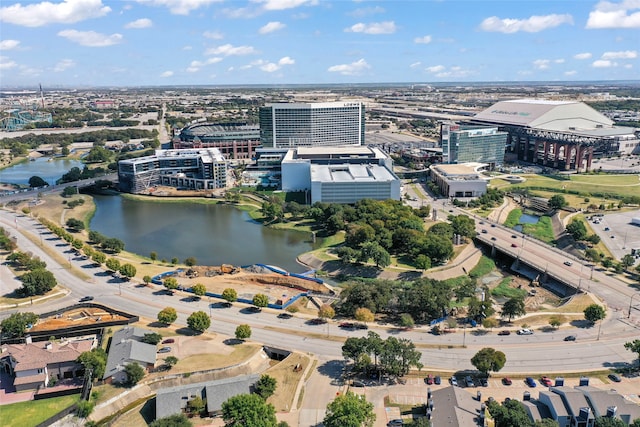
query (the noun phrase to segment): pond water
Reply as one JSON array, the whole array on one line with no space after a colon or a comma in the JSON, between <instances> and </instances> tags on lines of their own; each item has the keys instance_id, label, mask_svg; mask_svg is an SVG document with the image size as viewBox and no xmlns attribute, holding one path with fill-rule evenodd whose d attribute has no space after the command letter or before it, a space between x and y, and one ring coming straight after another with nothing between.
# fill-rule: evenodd
<instances>
[{"instance_id":1,"label":"pond water","mask_svg":"<svg viewBox=\"0 0 640 427\"><path fill-rule=\"evenodd\" d=\"M125 250L148 257L151 252L156 252L159 260L170 260L175 257L181 262L188 257L195 257L199 265L219 265L224 263L238 266L260 263L278 266L290 272L302 272L306 269L295 261L297 256L321 246L320 238L314 244L310 233L291 230L280 230L266 227L252 220L247 213L232 206L221 204L202 204L186 202L170 203L134 200L116 196L94 196L97 209L89 227L105 236L117 238L125 242Z\"/></svg>"},{"instance_id":2,"label":"pond water","mask_svg":"<svg viewBox=\"0 0 640 427\"><path fill-rule=\"evenodd\" d=\"M538 216L527 214L522 214L518 220L519 224L513 227L516 231L522 232L523 230L523 225L521 224L535 224L539 222L540 217Z\"/></svg>"},{"instance_id":3,"label":"pond water","mask_svg":"<svg viewBox=\"0 0 640 427\"><path fill-rule=\"evenodd\" d=\"M13 184L28 185L29 179L33 176L39 176L52 186L64 174L68 172L71 168L76 167L83 169L84 165L80 160L58 159L47 157L41 157L31 161L23 162L4 169L0 170L0 183L7 184Z\"/></svg>"}]
</instances>

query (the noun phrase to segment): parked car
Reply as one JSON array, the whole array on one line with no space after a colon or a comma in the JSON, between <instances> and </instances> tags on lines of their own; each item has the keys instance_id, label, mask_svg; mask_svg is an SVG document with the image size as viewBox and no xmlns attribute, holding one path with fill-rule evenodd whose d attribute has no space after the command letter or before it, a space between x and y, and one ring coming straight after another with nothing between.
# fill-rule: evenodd
<instances>
[{"instance_id":1,"label":"parked car","mask_svg":"<svg viewBox=\"0 0 640 427\"><path fill-rule=\"evenodd\" d=\"M469 375L465 377L465 386L468 387L475 387L475 384L471 376L470 377Z\"/></svg>"},{"instance_id":2,"label":"parked car","mask_svg":"<svg viewBox=\"0 0 640 427\"><path fill-rule=\"evenodd\" d=\"M169 338L164 340L163 339L162 344L171 344L175 342L175 339L171 338Z\"/></svg>"},{"instance_id":3,"label":"parked car","mask_svg":"<svg viewBox=\"0 0 640 427\"><path fill-rule=\"evenodd\" d=\"M435 376L434 379L434 384L439 385L441 384L441 377L439 376Z\"/></svg>"},{"instance_id":4,"label":"parked car","mask_svg":"<svg viewBox=\"0 0 640 427\"><path fill-rule=\"evenodd\" d=\"M367 330L369 328L368 325L367 325L363 323L355 323L354 326L354 328L363 330Z\"/></svg>"},{"instance_id":5,"label":"parked car","mask_svg":"<svg viewBox=\"0 0 640 427\"><path fill-rule=\"evenodd\" d=\"M327 320L323 318L314 318L307 321L308 324L315 325L326 324L327 322Z\"/></svg>"},{"instance_id":6,"label":"parked car","mask_svg":"<svg viewBox=\"0 0 640 427\"><path fill-rule=\"evenodd\" d=\"M517 244L513 243L512 242L511 247L515 247L513 248L517 247Z\"/></svg>"},{"instance_id":7,"label":"parked car","mask_svg":"<svg viewBox=\"0 0 640 427\"><path fill-rule=\"evenodd\" d=\"M550 378L546 376L542 376L540 380L540 383L545 386L547 387L551 387L552 386L552 382Z\"/></svg>"},{"instance_id":8,"label":"parked car","mask_svg":"<svg viewBox=\"0 0 640 427\"><path fill-rule=\"evenodd\" d=\"M532 335L533 333L534 332L530 329L523 328L523 329L518 330L517 333L519 335Z\"/></svg>"},{"instance_id":9,"label":"parked car","mask_svg":"<svg viewBox=\"0 0 640 427\"><path fill-rule=\"evenodd\" d=\"M394 420L390 420L387 424L387 427L400 427L404 425L403 420L401 419L392 419Z\"/></svg>"},{"instance_id":10,"label":"parked car","mask_svg":"<svg viewBox=\"0 0 640 427\"><path fill-rule=\"evenodd\" d=\"M536 383L534 379L531 377L526 377L525 381L528 386L534 388L536 387Z\"/></svg>"},{"instance_id":11,"label":"parked car","mask_svg":"<svg viewBox=\"0 0 640 427\"><path fill-rule=\"evenodd\" d=\"M515 235L511 235L511 239L512 238L516 239L518 237Z\"/></svg>"},{"instance_id":12,"label":"parked car","mask_svg":"<svg viewBox=\"0 0 640 427\"><path fill-rule=\"evenodd\" d=\"M457 378L454 376L452 376L449 381L452 386L458 386Z\"/></svg>"},{"instance_id":13,"label":"parked car","mask_svg":"<svg viewBox=\"0 0 640 427\"><path fill-rule=\"evenodd\" d=\"M282 312L284 313L280 313L277 317L281 319L289 319L293 317L290 313Z\"/></svg>"},{"instance_id":14,"label":"parked car","mask_svg":"<svg viewBox=\"0 0 640 427\"><path fill-rule=\"evenodd\" d=\"M621 382L621 377L619 375L615 374L611 373L613 374L609 374L608 377L609 379L615 382Z\"/></svg>"},{"instance_id":15,"label":"parked car","mask_svg":"<svg viewBox=\"0 0 640 427\"><path fill-rule=\"evenodd\" d=\"M82 302L86 302L94 300L94 297L92 296L85 296L83 297L78 301Z\"/></svg>"},{"instance_id":16,"label":"parked car","mask_svg":"<svg viewBox=\"0 0 640 427\"><path fill-rule=\"evenodd\" d=\"M508 330L502 330L498 332L498 335L503 336L511 335L509 334L512 333Z\"/></svg>"},{"instance_id":17,"label":"parked car","mask_svg":"<svg viewBox=\"0 0 640 427\"><path fill-rule=\"evenodd\" d=\"M160 353L167 353L171 352L171 347L166 346L168 347L163 347L158 350L157 352Z\"/></svg>"},{"instance_id":18,"label":"parked car","mask_svg":"<svg viewBox=\"0 0 640 427\"><path fill-rule=\"evenodd\" d=\"M339 324L339 327L345 329L350 329L354 328L354 324L351 322L343 322Z\"/></svg>"},{"instance_id":19,"label":"parked car","mask_svg":"<svg viewBox=\"0 0 640 427\"><path fill-rule=\"evenodd\" d=\"M352 386L355 387L365 387L366 385L363 381L355 380L352 382Z\"/></svg>"},{"instance_id":20,"label":"parked car","mask_svg":"<svg viewBox=\"0 0 640 427\"><path fill-rule=\"evenodd\" d=\"M494 228L497 226L495 224L491 224L491 227Z\"/></svg>"},{"instance_id":21,"label":"parked car","mask_svg":"<svg viewBox=\"0 0 640 427\"><path fill-rule=\"evenodd\" d=\"M497 240L496 237L491 237L492 242L493 241L496 241Z\"/></svg>"},{"instance_id":22,"label":"parked car","mask_svg":"<svg viewBox=\"0 0 640 427\"><path fill-rule=\"evenodd\" d=\"M503 384L508 386L512 385L512 381L509 377L505 377L501 379Z\"/></svg>"},{"instance_id":23,"label":"parked car","mask_svg":"<svg viewBox=\"0 0 640 427\"><path fill-rule=\"evenodd\" d=\"M489 383L488 385L488 379L486 378L481 378L480 381L481 386L484 387L488 387Z\"/></svg>"},{"instance_id":24,"label":"parked car","mask_svg":"<svg viewBox=\"0 0 640 427\"><path fill-rule=\"evenodd\" d=\"M564 338L564 341L576 341L576 336L574 335L569 335Z\"/></svg>"},{"instance_id":25,"label":"parked car","mask_svg":"<svg viewBox=\"0 0 640 427\"><path fill-rule=\"evenodd\" d=\"M565 260L564 265L568 266L572 266L572 262L570 261L566 261Z\"/></svg>"},{"instance_id":26,"label":"parked car","mask_svg":"<svg viewBox=\"0 0 640 427\"><path fill-rule=\"evenodd\" d=\"M425 379L426 384L429 385L433 385L434 383L434 378L432 374L429 374Z\"/></svg>"},{"instance_id":27,"label":"parked car","mask_svg":"<svg viewBox=\"0 0 640 427\"><path fill-rule=\"evenodd\" d=\"M487 232L487 230L486 229L482 229L481 232L481 233L486 234Z\"/></svg>"}]
</instances>

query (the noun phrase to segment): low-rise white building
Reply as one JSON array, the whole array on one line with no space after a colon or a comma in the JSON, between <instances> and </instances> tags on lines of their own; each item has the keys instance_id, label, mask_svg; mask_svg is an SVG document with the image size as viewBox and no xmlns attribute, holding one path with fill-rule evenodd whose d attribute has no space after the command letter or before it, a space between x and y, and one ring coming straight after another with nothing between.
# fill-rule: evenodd
<instances>
[{"instance_id":1,"label":"low-rise white building","mask_svg":"<svg viewBox=\"0 0 640 427\"><path fill-rule=\"evenodd\" d=\"M479 172L488 165L480 163L464 163L462 164L443 164L435 165L430 168L431 176L432 181L438 186L442 195L453 198L462 198L479 197L486 193L487 190L488 180L484 179Z\"/></svg>"},{"instance_id":2,"label":"low-rise white building","mask_svg":"<svg viewBox=\"0 0 640 427\"><path fill-rule=\"evenodd\" d=\"M379 149L366 146L325 147L299 147L288 151L281 164L282 180L282 191L301 191L310 192L307 201L311 203L319 202L334 203L354 203L363 199L385 200L389 199L400 200L400 180L392 171L392 160Z\"/></svg>"}]
</instances>

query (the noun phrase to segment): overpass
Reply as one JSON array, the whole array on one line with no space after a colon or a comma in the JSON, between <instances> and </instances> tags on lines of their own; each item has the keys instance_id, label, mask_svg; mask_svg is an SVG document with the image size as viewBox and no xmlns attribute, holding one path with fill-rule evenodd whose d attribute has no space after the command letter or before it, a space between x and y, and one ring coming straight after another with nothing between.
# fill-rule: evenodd
<instances>
[{"instance_id":1,"label":"overpass","mask_svg":"<svg viewBox=\"0 0 640 427\"><path fill-rule=\"evenodd\" d=\"M0 205L2 205L14 201L32 199L38 195L45 195L49 194L60 193L67 187L75 187L79 189L88 187L92 185L97 181L105 181L118 182L118 174L116 173L109 174L87 179L60 184L52 185L44 187L30 188L0 193Z\"/></svg>"}]
</instances>

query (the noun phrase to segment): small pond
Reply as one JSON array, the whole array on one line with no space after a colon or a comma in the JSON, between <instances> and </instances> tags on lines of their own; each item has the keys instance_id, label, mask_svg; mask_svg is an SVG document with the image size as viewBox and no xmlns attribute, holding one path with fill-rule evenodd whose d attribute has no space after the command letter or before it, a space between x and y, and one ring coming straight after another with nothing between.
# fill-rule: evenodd
<instances>
[{"instance_id":1,"label":"small pond","mask_svg":"<svg viewBox=\"0 0 640 427\"><path fill-rule=\"evenodd\" d=\"M523 225L521 224L535 224L539 222L540 217L535 215L526 214L522 214L518 220L519 224L513 227L516 231L522 232L523 230Z\"/></svg>"}]
</instances>

